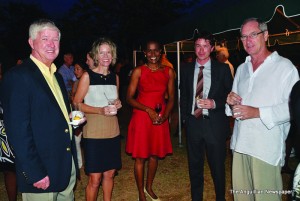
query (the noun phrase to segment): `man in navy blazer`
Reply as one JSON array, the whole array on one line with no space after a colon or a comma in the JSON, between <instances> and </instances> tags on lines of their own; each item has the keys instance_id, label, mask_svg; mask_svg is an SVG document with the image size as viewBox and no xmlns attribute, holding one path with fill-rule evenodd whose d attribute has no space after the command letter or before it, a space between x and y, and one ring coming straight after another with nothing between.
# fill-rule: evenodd
<instances>
[{"instance_id":1,"label":"man in navy blazer","mask_svg":"<svg viewBox=\"0 0 300 201\"><path fill-rule=\"evenodd\" d=\"M203 200L203 195L204 177L203 172L205 156L205 151L214 183L216 195L216 200L221 201L225 201L225 167L226 145L226 139L230 132L229 120L225 113L225 105L228 92L231 90L233 80L228 65L210 59L210 55L214 48L214 41L212 35L207 32L201 32L195 36L195 46L196 62L189 63L182 65L180 85L181 98L180 100L182 120L185 122L187 136L188 158L192 200L197 201ZM203 70L203 94L204 98L196 101L196 89L198 77L200 70L200 66L204 67ZM195 107L202 109L202 114L197 118L194 113Z\"/></svg>"},{"instance_id":2,"label":"man in navy blazer","mask_svg":"<svg viewBox=\"0 0 300 201\"><path fill-rule=\"evenodd\" d=\"M20 65L13 68L5 74L2 85L3 93L2 101L5 114L4 120L8 138L14 150L16 157L16 166L18 189L22 194L22 198L27 201L56 200L74 200L73 188L76 181L77 160L76 162L76 150L72 133L72 128L69 124L69 118L70 106L67 93L61 75L56 72L56 67L53 62L58 55L59 51L60 37L60 30L56 27L54 23L48 20L39 20L31 24L29 31L29 41L32 51L30 57Z\"/></svg>"}]
</instances>

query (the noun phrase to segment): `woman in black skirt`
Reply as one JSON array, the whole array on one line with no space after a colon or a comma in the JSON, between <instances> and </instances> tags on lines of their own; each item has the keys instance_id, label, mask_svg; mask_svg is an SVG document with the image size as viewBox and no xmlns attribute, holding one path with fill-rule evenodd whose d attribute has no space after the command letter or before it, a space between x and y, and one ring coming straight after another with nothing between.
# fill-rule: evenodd
<instances>
[{"instance_id":1,"label":"woman in black skirt","mask_svg":"<svg viewBox=\"0 0 300 201\"><path fill-rule=\"evenodd\" d=\"M85 164L85 171L89 178L88 184L86 188L86 201L96 201L99 187L101 182L103 193L103 201L111 201L115 172L121 168L121 150L120 133L117 116L117 109L121 108L121 104L118 93L119 87L119 80L117 75L109 69L111 64L114 64L116 60L116 45L110 40L105 38L101 38L94 42L92 49L92 53L94 62L94 67L83 74L80 80L73 102L86 116L87 122L83 129L83 145Z\"/></svg>"}]
</instances>

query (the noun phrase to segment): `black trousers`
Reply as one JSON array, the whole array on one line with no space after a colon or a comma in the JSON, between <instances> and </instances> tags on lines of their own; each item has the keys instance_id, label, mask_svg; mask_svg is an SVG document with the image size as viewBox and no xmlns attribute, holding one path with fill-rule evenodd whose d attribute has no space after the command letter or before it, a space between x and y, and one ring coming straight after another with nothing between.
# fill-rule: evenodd
<instances>
[{"instance_id":1,"label":"black trousers","mask_svg":"<svg viewBox=\"0 0 300 201\"><path fill-rule=\"evenodd\" d=\"M191 185L191 195L193 201L203 201L204 175L204 170L205 152L208 161L209 167L211 171L211 175L213 179L217 201L225 201L225 168L226 146L226 141L215 140L216 133L213 133L213 127L218 125L211 125L210 119L202 119L204 118L197 119L191 115L186 125L187 129L187 141L188 153L189 173Z\"/></svg>"}]
</instances>

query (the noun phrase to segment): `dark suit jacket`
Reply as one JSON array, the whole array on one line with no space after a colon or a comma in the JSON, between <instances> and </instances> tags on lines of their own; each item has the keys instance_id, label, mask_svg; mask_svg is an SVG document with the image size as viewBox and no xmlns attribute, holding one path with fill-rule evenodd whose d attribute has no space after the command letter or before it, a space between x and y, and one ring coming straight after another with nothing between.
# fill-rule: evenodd
<instances>
[{"instance_id":1,"label":"dark suit jacket","mask_svg":"<svg viewBox=\"0 0 300 201\"><path fill-rule=\"evenodd\" d=\"M225 140L230 133L229 120L225 113L225 107L226 99L228 94L231 90L233 80L230 71L230 69L227 64L217 62L217 61L211 59L211 85L209 93L207 98L215 100L216 108L209 110L210 123L214 131L211 135L215 135L214 138L218 140ZM181 113L182 120L186 121L186 125L188 126L188 121L191 116L191 111L194 97L193 92L194 94L194 78L195 62L191 62L193 63L188 63L181 66L180 85L180 91L181 95L180 99Z\"/></svg>"},{"instance_id":2,"label":"dark suit jacket","mask_svg":"<svg viewBox=\"0 0 300 201\"><path fill-rule=\"evenodd\" d=\"M39 69L31 59L28 59L20 65L13 68L5 74L2 85L3 93L1 97L4 111L4 120L8 139L14 149L16 157L16 168L18 188L20 192L31 193L54 192L59 192L65 189L70 181L72 156L73 156L76 166L77 162L76 151L74 140L74 136L70 141L70 133L68 124L51 90ZM68 112L70 112L70 106L67 94L62 77L58 73L54 73L60 86ZM48 175L50 179L50 187L44 191L33 187L33 184Z\"/></svg>"},{"instance_id":3,"label":"dark suit jacket","mask_svg":"<svg viewBox=\"0 0 300 201\"><path fill-rule=\"evenodd\" d=\"M294 147L296 151L297 156L300 156L300 147L299 143L300 137L300 81L298 81L293 87L291 93L290 101L291 111L292 118L293 122L290 122L295 124L295 139L296 143L294 143ZM288 134L291 135L291 134L292 133ZM293 126L292 124L291 126Z\"/></svg>"}]
</instances>

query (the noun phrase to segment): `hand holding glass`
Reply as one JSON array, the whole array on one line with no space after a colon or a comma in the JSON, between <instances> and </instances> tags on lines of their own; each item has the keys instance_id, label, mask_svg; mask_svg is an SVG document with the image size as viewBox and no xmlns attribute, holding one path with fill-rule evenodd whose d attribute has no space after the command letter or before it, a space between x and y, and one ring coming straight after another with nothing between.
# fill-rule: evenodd
<instances>
[{"instance_id":1,"label":"hand holding glass","mask_svg":"<svg viewBox=\"0 0 300 201\"><path fill-rule=\"evenodd\" d=\"M241 102L237 102L237 103L234 104L236 105L231 106L231 108L233 116L239 115L242 113L238 112L234 111L240 109L237 107L233 107L236 106L241 105ZM241 119L241 117L237 117L234 119L239 120Z\"/></svg>"},{"instance_id":2,"label":"hand holding glass","mask_svg":"<svg viewBox=\"0 0 300 201\"><path fill-rule=\"evenodd\" d=\"M201 109L202 108L201 105L201 100L206 99L207 99L208 95L207 90L204 90L201 95L196 97L196 99L197 107Z\"/></svg>"},{"instance_id":3,"label":"hand holding glass","mask_svg":"<svg viewBox=\"0 0 300 201\"><path fill-rule=\"evenodd\" d=\"M155 110L159 117L160 117L160 113L162 109L162 104L160 103L156 103L155 106ZM159 124L159 121L154 121L153 124Z\"/></svg>"},{"instance_id":4,"label":"hand holding glass","mask_svg":"<svg viewBox=\"0 0 300 201\"><path fill-rule=\"evenodd\" d=\"M109 113L106 115L116 115L117 113L117 109L115 105L115 99L108 99L108 103Z\"/></svg>"}]
</instances>

